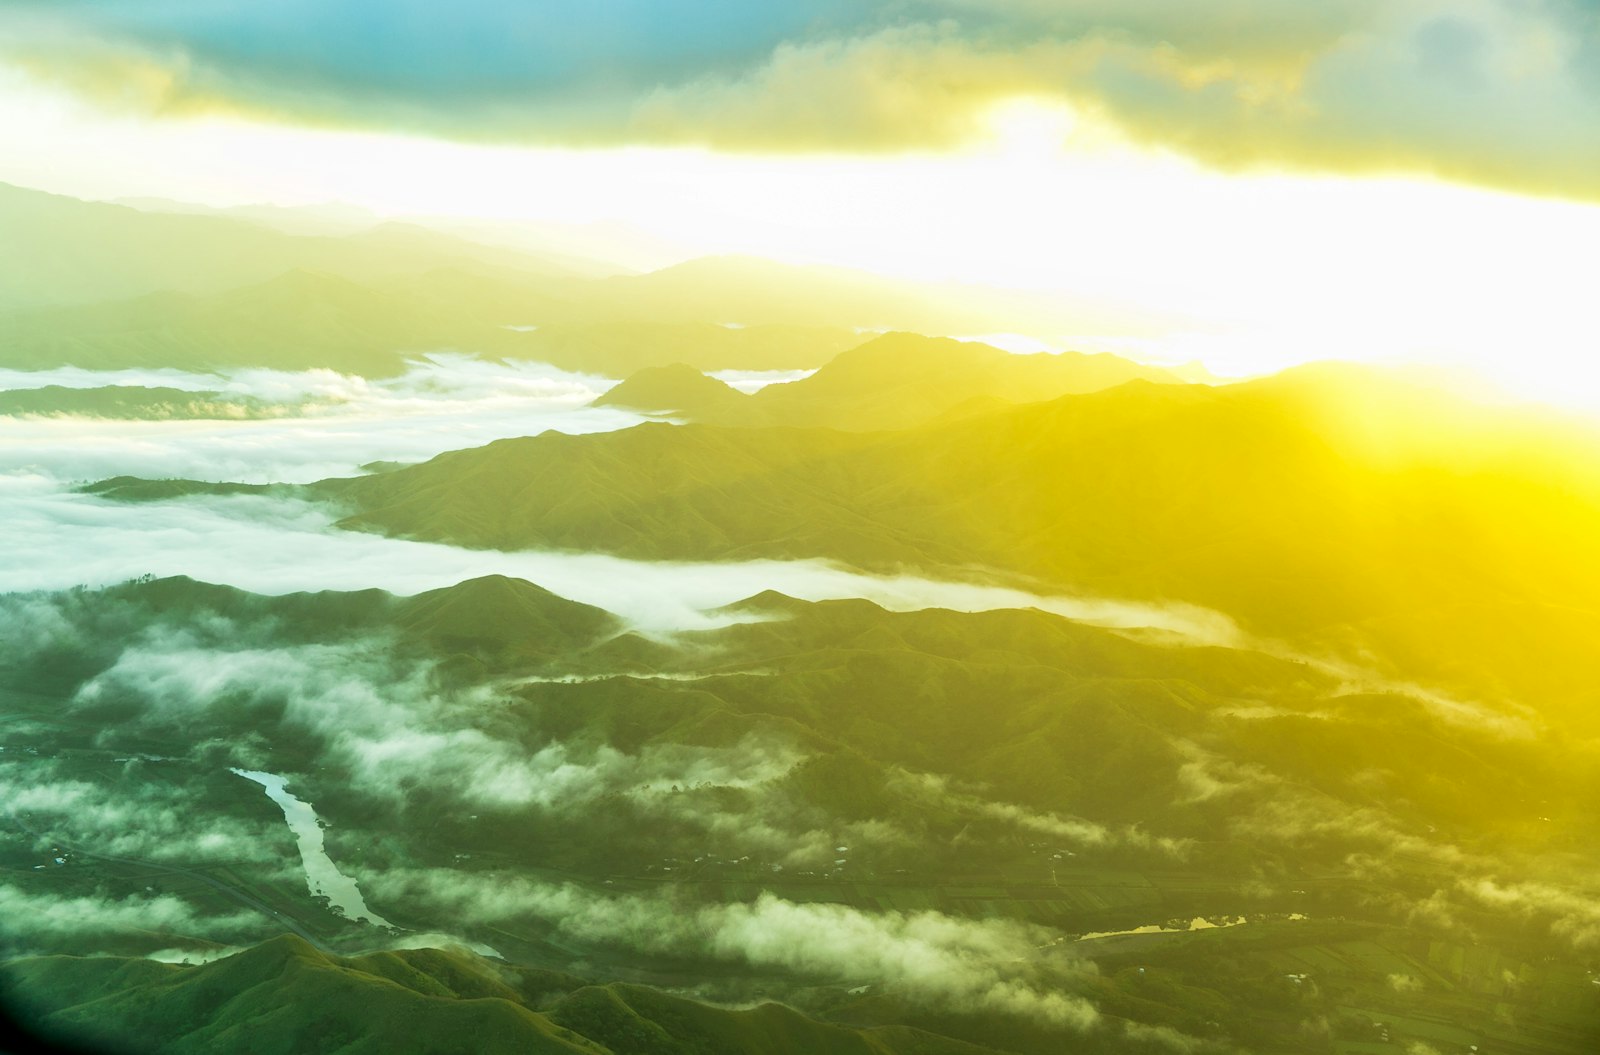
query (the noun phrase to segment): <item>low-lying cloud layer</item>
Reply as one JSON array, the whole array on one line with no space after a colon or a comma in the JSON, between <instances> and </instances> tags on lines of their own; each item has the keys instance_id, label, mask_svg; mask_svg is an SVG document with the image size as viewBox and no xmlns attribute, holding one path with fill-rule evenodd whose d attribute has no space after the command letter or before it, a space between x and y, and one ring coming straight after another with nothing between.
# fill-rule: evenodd
<instances>
[{"instance_id":1,"label":"low-lying cloud layer","mask_svg":"<svg viewBox=\"0 0 1600 1055\"><path fill-rule=\"evenodd\" d=\"M750 614L713 611L770 589L805 600L864 598L896 612L940 607L967 612L1032 607L1097 626L1158 629L1190 644L1230 644L1238 634L1228 617L1198 607L1037 594L1014 588L916 577L867 575L823 560L712 562L648 562L590 553L477 550L336 530L329 510L300 501L254 496L206 497L129 505L65 491L46 476L0 476L0 590L23 591L112 584L145 574L182 575L271 595L301 590L380 588L406 596L494 573L526 579L563 596L612 611L643 631L703 630L753 618Z\"/></svg>"},{"instance_id":2,"label":"low-lying cloud layer","mask_svg":"<svg viewBox=\"0 0 1600 1055\"><path fill-rule=\"evenodd\" d=\"M653 742L629 753L603 743L529 742L510 712L516 701L487 686L445 692L437 687L431 662L413 659L383 635L309 644L269 644L272 624L253 627L214 617L180 629L157 625L134 632L109 665L82 683L69 701L70 713L116 716L103 738L111 744L137 734L177 736L179 743L225 742L229 762L265 769L335 767L343 788L403 810L411 790L422 786L474 808L579 814L607 798L666 816L679 789L714 789L722 794L763 788L784 778L804 757L792 747L750 736L725 747ZM97 847L144 848L140 855L178 858L208 849L235 850L240 858L261 859L259 830L212 831L183 821L179 792L159 787L126 800L82 781L51 782L36 763L8 784L0 767L0 789L20 809L51 815L91 833ZM715 825L720 811L703 804L681 820ZM27 608L3 605L0 626L25 617Z\"/></svg>"},{"instance_id":3,"label":"low-lying cloud layer","mask_svg":"<svg viewBox=\"0 0 1600 1055\"><path fill-rule=\"evenodd\" d=\"M62 896L29 891L9 883L0 883L0 918L6 921L0 932L0 946L9 956L59 949L63 942L81 938L145 936L159 933L168 938L174 936L191 937L205 941L236 939L260 940L269 932L253 911L206 916L184 901L171 895L118 897L101 895Z\"/></svg>"},{"instance_id":4,"label":"low-lying cloud layer","mask_svg":"<svg viewBox=\"0 0 1600 1055\"><path fill-rule=\"evenodd\" d=\"M542 920L570 939L669 956L709 956L759 969L791 971L834 983L887 985L897 995L946 1010L1008 1013L1058 1027L1086 1029L1100 1018L1091 1003L1040 980L1041 949L1060 936L1046 929L1010 921L972 921L933 912L867 912L841 905L796 903L766 893L749 903L698 905L664 896L637 895L605 897L572 885L552 885L504 874L462 874L422 870L395 870L365 880L384 896L428 904L437 912L477 925ZM1054 966L1081 973L1083 965L1058 963Z\"/></svg>"},{"instance_id":5,"label":"low-lying cloud layer","mask_svg":"<svg viewBox=\"0 0 1600 1055\"><path fill-rule=\"evenodd\" d=\"M361 465L377 461L421 461L445 451L552 430L576 434L625 428L644 419L627 411L586 405L615 382L528 362L497 363L442 352L416 362L408 372L394 379L371 380L326 370L292 372L252 369L214 375L171 371L87 371L74 368L28 372L0 370L0 391L58 386L80 388L130 384L222 393L284 408L290 415L259 420L175 420L127 421L62 417L0 417L0 463L65 480L95 480L115 475L248 482L302 482L358 474Z\"/></svg>"},{"instance_id":6,"label":"low-lying cloud layer","mask_svg":"<svg viewBox=\"0 0 1600 1055\"><path fill-rule=\"evenodd\" d=\"M157 780L137 780L106 784L60 775L52 764L9 761L0 765L0 799L11 816L22 816L36 835L28 835L42 862L56 846L74 847L114 857L166 862L188 866L200 863L248 862L258 865L274 865L283 841L265 824L216 812L183 788Z\"/></svg>"},{"instance_id":7,"label":"low-lying cloud layer","mask_svg":"<svg viewBox=\"0 0 1600 1055\"><path fill-rule=\"evenodd\" d=\"M1151 835L1134 827L1113 828L1078 817L1066 817L984 797L954 788L950 779L934 774L901 771L894 773L892 785L896 791L913 799L971 816L999 822L1032 834L1049 836L1079 846L1120 846L1153 851L1174 858L1182 858L1188 850L1188 841Z\"/></svg>"},{"instance_id":8,"label":"low-lying cloud layer","mask_svg":"<svg viewBox=\"0 0 1600 1055\"><path fill-rule=\"evenodd\" d=\"M1580 951L1591 952L1600 947L1600 896L1559 887L1541 882L1501 882L1493 877L1463 878L1458 885L1459 892L1472 902L1496 912L1542 921L1554 936Z\"/></svg>"}]
</instances>

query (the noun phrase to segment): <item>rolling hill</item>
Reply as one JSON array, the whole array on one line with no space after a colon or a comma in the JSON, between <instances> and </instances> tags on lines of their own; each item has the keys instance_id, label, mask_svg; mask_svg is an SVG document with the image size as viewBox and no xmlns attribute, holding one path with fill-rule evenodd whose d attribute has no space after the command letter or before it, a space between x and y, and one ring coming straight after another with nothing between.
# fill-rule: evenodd
<instances>
[{"instance_id":1,"label":"rolling hill","mask_svg":"<svg viewBox=\"0 0 1600 1055\"><path fill-rule=\"evenodd\" d=\"M808 1055L821 1051L877 1055L983 1055L988 1049L904 1028L858 1030L820 1023L774 1003L743 1010L724 1010L636 986L593 986L566 975L489 963L467 953L425 949L342 957L322 953L299 938L287 935L225 958L194 967L135 960L56 957L14 961L0 967L8 999L44 1036L108 1052L143 1052L372 1053L412 1050L469 1055L485 1053L660 1053L664 1055Z\"/></svg>"}]
</instances>

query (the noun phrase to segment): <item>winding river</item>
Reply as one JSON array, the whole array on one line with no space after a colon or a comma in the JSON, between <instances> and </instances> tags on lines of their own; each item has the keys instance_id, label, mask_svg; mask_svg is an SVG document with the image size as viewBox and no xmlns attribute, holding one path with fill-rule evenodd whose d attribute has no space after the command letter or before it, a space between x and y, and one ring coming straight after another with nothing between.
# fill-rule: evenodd
<instances>
[{"instance_id":1,"label":"winding river","mask_svg":"<svg viewBox=\"0 0 1600 1055\"><path fill-rule=\"evenodd\" d=\"M355 880L341 873L326 852L322 827L312 807L286 791L287 779L271 773L233 768L230 772L263 786L268 796L281 808L290 827L296 836L309 890L313 895L327 897L333 910L346 918L392 929L394 925L376 914L366 905Z\"/></svg>"}]
</instances>

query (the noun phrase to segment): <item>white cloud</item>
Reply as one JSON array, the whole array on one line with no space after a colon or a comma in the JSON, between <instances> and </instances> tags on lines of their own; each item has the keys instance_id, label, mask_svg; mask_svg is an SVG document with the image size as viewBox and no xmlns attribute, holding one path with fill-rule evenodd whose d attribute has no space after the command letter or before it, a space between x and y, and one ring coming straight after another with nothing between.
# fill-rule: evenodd
<instances>
[{"instance_id":1,"label":"white cloud","mask_svg":"<svg viewBox=\"0 0 1600 1055\"><path fill-rule=\"evenodd\" d=\"M301 482L356 474L360 465L380 460L420 461L445 451L553 429L571 433L607 431L638 423L642 418L616 408L589 408L588 403L615 383L607 379L568 373L542 363L486 361L459 354L439 353L416 361L408 372L394 379L369 380L324 369L296 372L250 369L202 375L171 370L98 372L71 368L32 372L0 370L0 390L58 385L77 388L119 384L151 385L245 396L299 410L294 416L242 421L120 421L82 418L0 417L0 462L62 479L91 480L117 475L250 482Z\"/></svg>"},{"instance_id":2,"label":"white cloud","mask_svg":"<svg viewBox=\"0 0 1600 1055\"><path fill-rule=\"evenodd\" d=\"M900 793L917 800L1017 827L1027 832L1054 837L1083 847L1122 846L1156 851L1174 857L1185 856L1189 841L1151 835L1134 827L1115 829L1081 818L1034 810L1017 804L998 801L956 789L948 778L934 774L896 770L893 775L893 787Z\"/></svg>"},{"instance_id":3,"label":"white cloud","mask_svg":"<svg viewBox=\"0 0 1600 1055\"><path fill-rule=\"evenodd\" d=\"M261 824L216 812L182 787L159 781L144 781L135 789L57 776L49 762L0 764L0 803L29 819L29 826L43 833L35 838L35 848L41 855L59 845L107 855L188 864L200 862L251 862L264 865L278 861L274 836Z\"/></svg>"},{"instance_id":4,"label":"white cloud","mask_svg":"<svg viewBox=\"0 0 1600 1055\"><path fill-rule=\"evenodd\" d=\"M113 584L144 574L181 575L267 594L306 590L356 590L375 587L406 596L494 573L527 579L560 595L612 611L642 630L657 632L707 629L760 617L711 611L769 589L805 600L864 598L896 612L938 607L967 612L1032 607L1084 623L1120 629L1152 628L1183 644L1222 644L1237 640L1238 631L1227 617L1201 607L1034 593L1018 588L904 575L873 576L824 560L756 560L737 562L648 562L591 553L477 550L336 530L329 509L301 501L260 496L209 496L130 505L66 491L44 475L0 475L0 590L23 591Z\"/></svg>"},{"instance_id":5,"label":"white cloud","mask_svg":"<svg viewBox=\"0 0 1600 1055\"><path fill-rule=\"evenodd\" d=\"M565 936L581 941L621 945L654 954L706 956L756 967L798 971L814 977L883 984L906 997L946 1009L1008 1013L1058 1027L1088 1029L1098 1022L1098 1013L1090 1003L1040 980L1041 948L1059 936L1049 930L1012 921L972 921L932 912L869 913L842 905L792 902L767 893L748 903L693 905L653 896L604 897L571 885L555 886L505 874L464 874L398 869L367 880L386 897L414 899L461 920L480 924L535 919L551 922ZM1057 965L1081 972L1081 964Z\"/></svg>"},{"instance_id":6,"label":"white cloud","mask_svg":"<svg viewBox=\"0 0 1600 1055\"><path fill-rule=\"evenodd\" d=\"M1580 950L1600 949L1600 896L1554 886L1543 882L1501 882L1488 876L1460 880L1458 890L1483 907L1527 918L1537 918L1546 921L1552 934Z\"/></svg>"},{"instance_id":7,"label":"white cloud","mask_svg":"<svg viewBox=\"0 0 1600 1055\"><path fill-rule=\"evenodd\" d=\"M187 903L171 895L114 897L101 895L63 896L31 892L9 883L0 883L0 919L5 920L2 933L13 951L57 946L62 942L85 937L162 934L207 938L259 937L262 930L258 916L251 912L211 915L200 914Z\"/></svg>"}]
</instances>

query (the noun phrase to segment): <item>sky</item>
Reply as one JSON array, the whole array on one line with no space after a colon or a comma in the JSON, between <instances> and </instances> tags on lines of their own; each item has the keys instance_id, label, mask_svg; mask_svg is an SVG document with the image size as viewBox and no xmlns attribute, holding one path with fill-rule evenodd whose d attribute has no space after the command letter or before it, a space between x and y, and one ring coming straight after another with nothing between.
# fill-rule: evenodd
<instances>
[{"instance_id":1,"label":"sky","mask_svg":"<svg viewBox=\"0 0 1600 1055\"><path fill-rule=\"evenodd\" d=\"M580 5L404 0L0 0L0 180L87 197L158 196L212 204L352 202L385 214L623 223L657 248L647 265L713 252L852 266L894 275L1060 292L1148 315L1149 327L1052 335L1060 343L1172 362L1200 357L1222 373L1245 373L1328 356L1468 366L1513 394L1600 407L1600 328L1588 307L1592 248L1600 242L1600 2L1591 0L1152 0L796 0L781 4L672 0L596 0Z\"/></svg>"}]
</instances>

